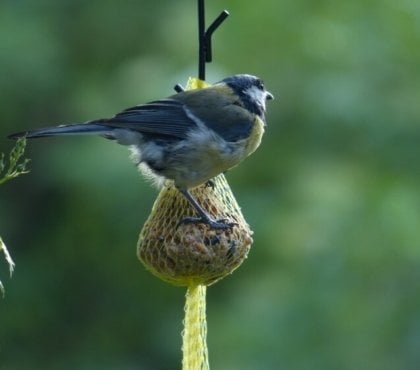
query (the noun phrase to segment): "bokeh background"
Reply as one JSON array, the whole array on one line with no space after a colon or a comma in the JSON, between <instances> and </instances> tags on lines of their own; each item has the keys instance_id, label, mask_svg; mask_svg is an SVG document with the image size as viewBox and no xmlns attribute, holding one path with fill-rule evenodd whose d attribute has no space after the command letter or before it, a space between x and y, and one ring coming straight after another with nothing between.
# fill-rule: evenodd
<instances>
[{"instance_id":1,"label":"bokeh background","mask_svg":"<svg viewBox=\"0 0 420 370\"><path fill-rule=\"evenodd\" d=\"M228 173L228 180L256 236L249 257L240 269L208 290L208 340L211 366L215 369L239 370L270 369L367 369L372 370L419 369L420 357L420 2L416 0L373 0L335 1L275 0L255 1L207 0L208 23L226 7L232 15L214 35L214 62L206 67L209 82L243 71L261 76L277 99L269 105L267 130L262 147L242 165ZM0 368L7 370L36 369L180 369L184 289L169 286L147 273L136 257L135 248L139 231L157 194L137 173L124 148L96 137L46 139L30 142L27 151L32 172L0 187L0 232L18 266L11 280L5 262L0 260L0 278L7 287L6 298L0 300ZM110 116L126 107L172 94L174 86L197 74L196 0L163 1L141 0L131 1L1 0L0 11L0 152L8 152L14 144L5 138L7 134L24 129Z\"/></svg>"}]
</instances>

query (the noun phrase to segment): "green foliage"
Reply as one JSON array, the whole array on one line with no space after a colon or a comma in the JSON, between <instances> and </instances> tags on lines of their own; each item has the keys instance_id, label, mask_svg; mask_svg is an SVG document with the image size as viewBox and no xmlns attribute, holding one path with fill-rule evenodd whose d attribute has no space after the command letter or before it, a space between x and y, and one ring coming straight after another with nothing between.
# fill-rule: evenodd
<instances>
[{"instance_id":1,"label":"green foliage","mask_svg":"<svg viewBox=\"0 0 420 370\"><path fill-rule=\"evenodd\" d=\"M8 250L1 237L0 238L0 252L3 252L4 255L9 268L9 272L10 276L12 276L14 269L15 265ZM5 292L4 287L1 281L0 282L0 292L4 295Z\"/></svg>"},{"instance_id":2,"label":"green foliage","mask_svg":"<svg viewBox=\"0 0 420 370\"><path fill-rule=\"evenodd\" d=\"M16 144L12 149L9 155L7 170L6 170L6 164L4 152L0 154L0 185L23 174L30 172L26 168L30 160L27 158L22 158L24 154L26 145L26 138L19 138L16 143Z\"/></svg>"},{"instance_id":3,"label":"green foliage","mask_svg":"<svg viewBox=\"0 0 420 370\"><path fill-rule=\"evenodd\" d=\"M4 153L0 153L0 185L23 174L30 172L26 169L29 159L25 158L21 161L25 151L26 142L26 138L19 138L9 154L7 170L4 172L6 166ZM15 265L8 250L1 237L0 238L0 252L3 252L4 255L9 268L10 277L12 275ZM4 296L4 287L0 279L0 291Z\"/></svg>"}]
</instances>

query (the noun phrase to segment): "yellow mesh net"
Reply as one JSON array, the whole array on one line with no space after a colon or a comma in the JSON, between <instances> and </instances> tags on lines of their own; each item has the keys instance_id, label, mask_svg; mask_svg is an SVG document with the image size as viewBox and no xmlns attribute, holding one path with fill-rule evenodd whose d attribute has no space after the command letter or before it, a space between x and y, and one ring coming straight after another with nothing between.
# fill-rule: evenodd
<instances>
[{"instance_id":1,"label":"yellow mesh net","mask_svg":"<svg viewBox=\"0 0 420 370\"><path fill-rule=\"evenodd\" d=\"M251 232L243 217L224 176L220 175L214 179L214 188L203 185L191 190L192 194L209 214L216 219L226 219L237 224L230 229L220 230L215 230L204 224L179 224L185 216L195 216L194 210L182 195L172 186L162 189L153 207L152 212L141 233L138 246L138 256L145 266L154 274L164 280L177 285L187 286L201 284L209 285L230 273L241 264L246 257L252 242Z\"/></svg>"},{"instance_id":2,"label":"yellow mesh net","mask_svg":"<svg viewBox=\"0 0 420 370\"><path fill-rule=\"evenodd\" d=\"M184 330L182 334L183 340L183 345L182 350L183 354L182 369L185 370L209 370L208 351L206 343L207 330L206 317L206 286L201 285L188 287L186 296Z\"/></svg>"},{"instance_id":3,"label":"yellow mesh net","mask_svg":"<svg viewBox=\"0 0 420 370\"><path fill-rule=\"evenodd\" d=\"M155 202L151 213L140 234L137 249L137 255L146 268L163 280L179 286L187 286L183 339L183 370L209 370L206 340L206 329L205 302L206 286L214 283L234 271L246 258L252 243L252 232L245 220L223 173L212 180L212 185L205 184L190 190L191 194L211 217L217 220L224 219L235 224L232 228L216 230L203 223L181 223L185 216L196 216L194 209L172 184L166 185L160 192ZM189 79L187 89L204 88L206 83L197 79Z\"/></svg>"}]
</instances>

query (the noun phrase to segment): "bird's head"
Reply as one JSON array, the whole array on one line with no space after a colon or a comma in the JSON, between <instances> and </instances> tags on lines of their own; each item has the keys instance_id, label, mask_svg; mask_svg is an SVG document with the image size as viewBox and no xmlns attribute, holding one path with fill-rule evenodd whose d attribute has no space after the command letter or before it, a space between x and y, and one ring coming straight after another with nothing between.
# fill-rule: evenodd
<instances>
[{"instance_id":1,"label":"bird's head","mask_svg":"<svg viewBox=\"0 0 420 370\"><path fill-rule=\"evenodd\" d=\"M251 112L263 117L266 109L266 101L274 99L273 95L265 89L264 82L259 78L252 75L244 74L238 74L224 79L218 83L228 85L241 100L245 107Z\"/></svg>"}]
</instances>

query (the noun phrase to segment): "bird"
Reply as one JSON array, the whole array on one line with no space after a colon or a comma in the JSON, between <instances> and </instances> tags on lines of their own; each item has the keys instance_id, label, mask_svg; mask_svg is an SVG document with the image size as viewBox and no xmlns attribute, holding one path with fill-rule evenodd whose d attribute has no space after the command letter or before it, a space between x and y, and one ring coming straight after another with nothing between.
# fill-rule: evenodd
<instances>
[{"instance_id":1,"label":"bird","mask_svg":"<svg viewBox=\"0 0 420 370\"><path fill-rule=\"evenodd\" d=\"M28 139L55 136L80 135L98 135L129 147L132 159L143 174L160 186L170 180L179 192L183 195L194 209L198 217L185 217L180 223L204 223L215 229L225 229L233 227L234 223L228 223L225 219L218 220L211 217L190 193L190 189L206 183L211 183L211 179L237 165L258 148L266 127L266 101L274 98L272 94L266 90L264 83L260 78L247 74L238 74L223 79L215 84L199 89L181 91L166 98L134 106L124 110L110 118L92 120L82 123L68 124L19 132L8 136L13 139L24 137Z\"/></svg>"}]
</instances>

